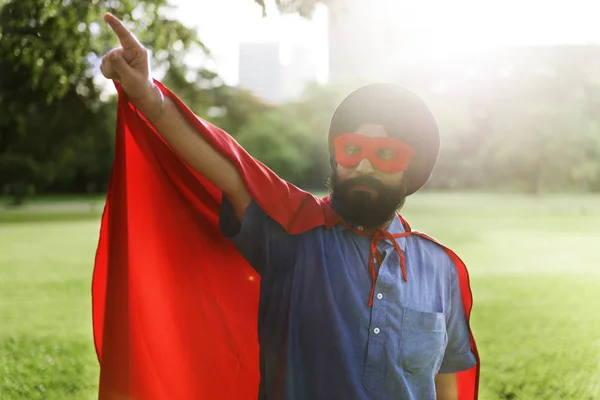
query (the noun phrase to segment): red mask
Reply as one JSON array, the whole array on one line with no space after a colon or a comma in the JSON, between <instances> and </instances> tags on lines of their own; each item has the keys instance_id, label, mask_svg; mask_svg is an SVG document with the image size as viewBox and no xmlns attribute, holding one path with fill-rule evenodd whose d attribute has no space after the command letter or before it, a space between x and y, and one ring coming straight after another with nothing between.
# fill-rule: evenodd
<instances>
[{"instance_id":1,"label":"red mask","mask_svg":"<svg viewBox=\"0 0 600 400\"><path fill-rule=\"evenodd\" d=\"M365 158L369 160L375 168L381 171L391 173L403 171L407 169L414 152L414 150L407 144L397 139L389 137L369 137L354 133L345 133L338 136L334 139L335 157L336 162L341 165L349 168L358 165L361 160Z\"/></svg>"}]
</instances>

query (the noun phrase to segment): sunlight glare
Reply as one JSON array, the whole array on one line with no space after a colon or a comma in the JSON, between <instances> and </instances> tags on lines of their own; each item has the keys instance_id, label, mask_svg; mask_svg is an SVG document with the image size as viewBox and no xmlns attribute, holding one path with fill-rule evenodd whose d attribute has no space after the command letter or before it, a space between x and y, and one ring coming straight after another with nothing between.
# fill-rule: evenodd
<instances>
[{"instance_id":1,"label":"sunlight glare","mask_svg":"<svg viewBox=\"0 0 600 400\"><path fill-rule=\"evenodd\" d=\"M397 27L396 33L403 37L403 51L418 59L436 59L459 58L464 55L486 51L499 46L514 45L548 45L560 43L581 42L581 37L598 39L599 34L588 34L595 24L590 16L591 9L598 10L600 6L589 0L581 0L549 2L538 0L529 0L525 2L514 0L499 2L476 0L422 0L418 2L399 2L392 0L379 0L386 3L384 7L387 23Z\"/></svg>"}]
</instances>

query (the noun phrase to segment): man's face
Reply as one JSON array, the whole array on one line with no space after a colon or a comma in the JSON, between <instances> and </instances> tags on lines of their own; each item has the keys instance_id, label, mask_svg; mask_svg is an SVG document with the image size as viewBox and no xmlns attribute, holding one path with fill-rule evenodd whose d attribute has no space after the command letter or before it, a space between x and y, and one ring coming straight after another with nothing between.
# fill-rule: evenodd
<instances>
[{"instance_id":1,"label":"man's face","mask_svg":"<svg viewBox=\"0 0 600 400\"><path fill-rule=\"evenodd\" d=\"M330 188L331 197L338 213L346 220L370 228L379 227L391 219L397 210L404 202L405 197L402 183L404 172L402 171L391 173L377 170L368 159L364 158L356 165L352 167L347 167L337 164L336 171L332 172ZM371 137L383 137L388 136L383 126L375 124L362 124L355 133Z\"/></svg>"}]
</instances>

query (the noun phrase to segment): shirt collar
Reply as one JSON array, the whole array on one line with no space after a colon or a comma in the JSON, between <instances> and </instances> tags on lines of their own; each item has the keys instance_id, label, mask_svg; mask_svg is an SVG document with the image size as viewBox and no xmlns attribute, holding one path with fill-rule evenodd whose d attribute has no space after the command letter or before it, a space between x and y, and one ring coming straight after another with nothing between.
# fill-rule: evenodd
<instances>
[{"instance_id":1,"label":"shirt collar","mask_svg":"<svg viewBox=\"0 0 600 400\"><path fill-rule=\"evenodd\" d=\"M392 234L397 234L404 233L405 231L404 227L398 215L396 215L392 220L385 230ZM404 252L406 249L406 237L400 237L395 239ZM340 222L333 227L338 231L343 230L348 230L344 224ZM353 223L348 223L351 227L357 230L362 231L363 227L357 224ZM384 241L387 245L392 246L392 244L389 239L385 239Z\"/></svg>"}]
</instances>

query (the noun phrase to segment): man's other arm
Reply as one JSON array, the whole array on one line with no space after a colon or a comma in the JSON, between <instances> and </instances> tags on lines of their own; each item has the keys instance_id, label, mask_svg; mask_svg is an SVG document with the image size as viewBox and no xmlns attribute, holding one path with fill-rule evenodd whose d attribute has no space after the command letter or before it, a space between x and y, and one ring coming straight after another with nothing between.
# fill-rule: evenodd
<instances>
[{"instance_id":1,"label":"man's other arm","mask_svg":"<svg viewBox=\"0 0 600 400\"><path fill-rule=\"evenodd\" d=\"M436 397L439 400L458 400L458 395L457 378L456 373L452 373L448 374L440 374L436 375L435 379Z\"/></svg>"}]
</instances>

